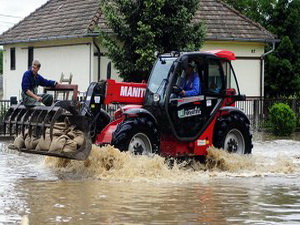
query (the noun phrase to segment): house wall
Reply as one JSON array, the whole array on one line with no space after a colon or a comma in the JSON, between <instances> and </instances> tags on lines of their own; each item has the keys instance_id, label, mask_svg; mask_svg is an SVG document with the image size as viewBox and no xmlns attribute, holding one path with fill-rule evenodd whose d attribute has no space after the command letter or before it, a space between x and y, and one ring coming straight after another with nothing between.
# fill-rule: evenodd
<instances>
[{"instance_id":1,"label":"house wall","mask_svg":"<svg viewBox=\"0 0 300 225\"><path fill-rule=\"evenodd\" d=\"M239 84L240 90L242 94L246 94L247 97L259 97L261 93L261 61L260 58L264 51L265 46L264 43L248 42L240 42L210 41L206 41L203 46L202 50L207 50L224 49L233 51L238 59L232 62ZM105 56L101 56L101 79L106 79L106 70L107 64L110 60ZM113 67L112 72L112 79L121 80L118 76L118 72ZM104 53L108 51L102 47L101 52ZM263 84L263 78L262 80L262 86ZM264 73L262 75L264 78ZM263 88L262 91L263 94Z\"/></svg>"},{"instance_id":2,"label":"house wall","mask_svg":"<svg viewBox=\"0 0 300 225\"><path fill-rule=\"evenodd\" d=\"M235 42L213 41L208 41L204 43L202 50L222 49L231 50L236 54L237 60L233 61L232 64L234 68L239 84L240 90L242 94L246 94L247 97L259 97L261 91L261 62L260 58L264 51L264 43L246 42ZM262 88L264 82L262 78ZM264 77L263 73L262 77Z\"/></svg>"},{"instance_id":3,"label":"house wall","mask_svg":"<svg viewBox=\"0 0 300 225\"><path fill-rule=\"evenodd\" d=\"M99 43L97 44L102 47L100 47L101 54L101 58L100 75L100 79L102 80L106 80L107 76L107 67L109 62L111 62L107 55L108 50ZM117 69L115 68L113 64L111 64L111 79L113 79L120 82L121 80L122 82L122 78L119 77L119 73Z\"/></svg>"},{"instance_id":4,"label":"house wall","mask_svg":"<svg viewBox=\"0 0 300 225\"><path fill-rule=\"evenodd\" d=\"M3 84L4 88L3 93L3 98L8 99L12 96L17 96L19 100L21 96L21 82L23 74L28 68L28 47L30 46L34 48L34 59L38 59L42 65L39 73L46 78L59 81L62 73L68 78L71 73L73 76L72 83L79 84L79 90L83 92L85 91L90 83L97 80L97 71L94 65L95 60L93 59L95 50L91 39L81 39L77 40L73 40L41 42L9 45L4 45L4 77ZM10 70L10 50L13 46L16 50L16 70ZM42 92L42 86L38 91Z\"/></svg>"},{"instance_id":5,"label":"house wall","mask_svg":"<svg viewBox=\"0 0 300 225\"><path fill-rule=\"evenodd\" d=\"M20 100L21 92L21 81L23 73L27 70L28 58L28 46L34 47L34 59L40 60L42 66L39 72L46 78L55 80L59 80L63 72L67 78L72 72L73 76L73 84L78 84L80 92L85 92L91 82L98 81L98 51L93 42L93 38L80 39L56 41L40 42L9 45L5 45L3 58L4 62L3 93L3 98L8 99L12 96L17 96ZM209 41L204 43L202 50L223 49L231 50L235 52L237 59L233 64L239 83L241 92L249 97L260 97L260 57L264 52L264 43L239 42ZM106 79L107 65L110 60L106 55L107 50L100 46L100 79ZM10 47L16 47L16 70L10 70ZM118 71L112 66L112 79L121 80L118 76ZM42 87L39 91L42 92Z\"/></svg>"},{"instance_id":6,"label":"house wall","mask_svg":"<svg viewBox=\"0 0 300 225\"><path fill-rule=\"evenodd\" d=\"M22 51L20 47L12 46L4 46L3 49L3 98L8 100L10 96L20 96L21 75L20 74L19 68L26 68L27 66L27 61L22 60L24 57L24 51ZM16 69L14 70L10 70L10 47L15 47L16 55Z\"/></svg>"},{"instance_id":7,"label":"house wall","mask_svg":"<svg viewBox=\"0 0 300 225\"><path fill-rule=\"evenodd\" d=\"M100 69L101 73L100 72L101 76L101 80L106 80L107 74L107 66L110 61L111 63L111 60L106 56L102 56L101 59L101 65ZM111 68L111 79L113 79L117 81L122 81L122 79L118 76L119 74L118 72L114 67L112 63Z\"/></svg>"}]
</instances>

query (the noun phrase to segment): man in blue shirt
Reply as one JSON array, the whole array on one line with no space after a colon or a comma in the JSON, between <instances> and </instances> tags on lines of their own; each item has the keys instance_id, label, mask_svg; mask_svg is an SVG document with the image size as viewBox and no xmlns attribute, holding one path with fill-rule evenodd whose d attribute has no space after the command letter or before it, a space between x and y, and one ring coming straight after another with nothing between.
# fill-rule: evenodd
<instances>
[{"instance_id":1,"label":"man in blue shirt","mask_svg":"<svg viewBox=\"0 0 300 225\"><path fill-rule=\"evenodd\" d=\"M179 94L183 97L186 97L200 95L201 91L200 83L200 79L198 73L195 72L196 64L193 62L192 62L188 64L186 71L185 79L182 87L183 89L181 93Z\"/></svg>"},{"instance_id":2,"label":"man in blue shirt","mask_svg":"<svg viewBox=\"0 0 300 225\"><path fill-rule=\"evenodd\" d=\"M38 105L42 103L47 106L48 106L52 105L53 101L53 97L51 94L47 94L47 93L41 95L37 93L37 89L40 84L40 86L51 87L55 87L57 83L57 82L52 80L48 80L42 77L38 72L41 66L40 62L36 60L32 61L32 65L31 69L25 72L22 79L22 97L24 105L29 106L34 106Z\"/></svg>"}]
</instances>

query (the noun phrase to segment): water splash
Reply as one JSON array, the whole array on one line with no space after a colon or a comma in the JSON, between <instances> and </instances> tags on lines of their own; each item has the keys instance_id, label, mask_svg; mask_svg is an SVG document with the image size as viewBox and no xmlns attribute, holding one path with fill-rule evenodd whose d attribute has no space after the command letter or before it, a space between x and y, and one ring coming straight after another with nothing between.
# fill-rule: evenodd
<instances>
[{"instance_id":1,"label":"water splash","mask_svg":"<svg viewBox=\"0 0 300 225\"><path fill-rule=\"evenodd\" d=\"M168 160L157 155L151 157L145 156L139 156L133 155L128 152L121 152L112 146L102 147L93 146L91 153L87 160L83 161L77 161L48 157L45 158L45 165L60 172L76 174L82 177L87 178L111 180L140 181L145 181L190 182L205 178L219 176L259 176L285 174L296 174L300 172L300 161L299 157L283 155L279 152L277 156L268 157L260 154L245 155L231 154L227 152L213 148L208 149L208 154L206 162L204 164L192 159L179 163L175 163L170 167Z\"/></svg>"},{"instance_id":2,"label":"water splash","mask_svg":"<svg viewBox=\"0 0 300 225\"><path fill-rule=\"evenodd\" d=\"M219 171L219 172L224 171L235 174L239 175L243 174L248 173L248 175L256 175L279 174L283 174L300 173L300 167L299 160L296 162L295 157L286 155L280 152L272 157L268 155L264 155L256 154L247 155L231 154L227 152L218 150L219 149L210 148L212 149L208 149L208 155L206 165L210 170Z\"/></svg>"},{"instance_id":3,"label":"water splash","mask_svg":"<svg viewBox=\"0 0 300 225\"><path fill-rule=\"evenodd\" d=\"M117 149L110 146L99 148L101 147L93 146L91 153L87 160L83 161L78 161L68 160L50 157L46 157L45 160L46 165L62 172L72 172L88 178L106 179L129 180L154 180L167 178L168 179L172 179L172 177L177 180L179 175L184 174L184 171L180 169L180 165L176 164L170 169L164 158L157 155L151 157L145 156L139 156L133 155L128 152L121 152Z\"/></svg>"},{"instance_id":4,"label":"water splash","mask_svg":"<svg viewBox=\"0 0 300 225\"><path fill-rule=\"evenodd\" d=\"M252 155L247 155L231 154L227 152L219 150L220 149L218 149L212 148L208 149L208 154L206 160L206 168L207 168L212 171L218 171L220 172L225 171L233 173L240 172L246 170L250 170L254 168L255 166Z\"/></svg>"}]
</instances>

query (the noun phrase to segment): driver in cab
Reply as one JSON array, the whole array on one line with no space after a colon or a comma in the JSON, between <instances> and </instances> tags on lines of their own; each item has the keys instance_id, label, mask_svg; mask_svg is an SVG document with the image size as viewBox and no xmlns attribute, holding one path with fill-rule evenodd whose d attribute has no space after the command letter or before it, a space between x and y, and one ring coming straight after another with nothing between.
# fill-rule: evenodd
<instances>
[{"instance_id":1,"label":"driver in cab","mask_svg":"<svg viewBox=\"0 0 300 225\"><path fill-rule=\"evenodd\" d=\"M201 91L200 86L201 88L200 83L199 74L195 71L196 67L196 64L193 62L189 62L185 72L185 77L182 83L181 88L182 86L182 91L178 94L182 97L186 97L200 95Z\"/></svg>"}]
</instances>

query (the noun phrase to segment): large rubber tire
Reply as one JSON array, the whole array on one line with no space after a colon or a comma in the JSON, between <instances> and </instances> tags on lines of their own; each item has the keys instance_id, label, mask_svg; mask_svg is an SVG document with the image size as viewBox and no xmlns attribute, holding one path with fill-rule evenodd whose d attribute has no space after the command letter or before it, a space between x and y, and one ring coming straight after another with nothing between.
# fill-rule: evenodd
<instances>
[{"instance_id":1,"label":"large rubber tire","mask_svg":"<svg viewBox=\"0 0 300 225\"><path fill-rule=\"evenodd\" d=\"M214 134L213 143L216 148L221 148L226 150L231 153L244 154L251 154L252 148L253 148L252 141L252 135L250 132L250 125L247 119L243 116L239 114L228 114L230 115L223 116L219 118L215 126Z\"/></svg>"},{"instance_id":2,"label":"large rubber tire","mask_svg":"<svg viewBox=\"0 0 300 225\"><path fill-rule=\"evenodd\" d=\"M130 118L124 121L118 125L115 131L112 136L112 145L122 151L129 151L135 154L140 155L150 155L159 153L159 138L158 131L153 121L145 117L138 117L136 118Z\"/></svg>"}]
</instances>

